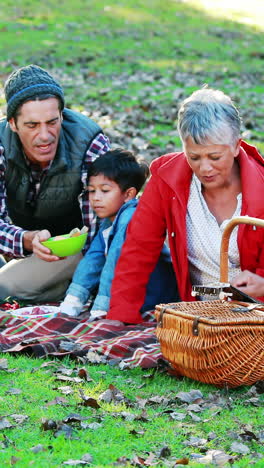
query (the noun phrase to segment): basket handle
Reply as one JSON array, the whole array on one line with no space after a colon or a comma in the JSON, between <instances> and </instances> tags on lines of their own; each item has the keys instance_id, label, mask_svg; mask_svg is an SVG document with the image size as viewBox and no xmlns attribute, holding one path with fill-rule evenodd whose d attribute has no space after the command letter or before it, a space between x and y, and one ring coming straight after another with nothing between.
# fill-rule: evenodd
<instances>
[{"instance_id":1,"label":"basket handle","mask_svg":"<svg viewBox=\"0 0 264 468\"><path fill-rule=\"evenodd\" d=\"M240 216L232 219L226 226L223 233L222 238L220 252L220 282L228 283L228 254L229 240L232 232L235 227L239 224L248 224L257 226L264 227L264 220L262 219L246 216Z\"/></svg>"}]
</instances>

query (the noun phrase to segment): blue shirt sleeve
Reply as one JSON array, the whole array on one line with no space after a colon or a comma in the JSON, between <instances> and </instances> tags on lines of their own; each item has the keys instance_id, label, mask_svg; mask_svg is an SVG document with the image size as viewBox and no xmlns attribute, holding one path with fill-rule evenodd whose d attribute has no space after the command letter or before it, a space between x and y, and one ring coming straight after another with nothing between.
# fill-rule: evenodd
<instances>
[{"instance_id":1,"label":"blue shirt sleeve","mask_svg":"<svg viewBox=\"0 0 264 468\"><path fill-rule=\"evenodd\" d=\"M103 268L100 280L99 290L93 305L92 310L103 310L108 311L109 307L111 287L114 275L116 264L119 258L126 235L127 226L132 216L133 212L132 211L129 217L127 215L120 219L115 233L108 251L104 267Z\"/></svg>"},{"instance_id":2,"label":"blue shirt sleeve","mask_svg":"<svg viewBox=\"0 0 264 468\"><path fill-rule=\"evenodd\" d=\"M100 279L101 273L106 260L105 253L105 243L100 230L95 237L92 242L89 249L83 258L78 265L74 273L72 281L67 291L67 293L78 297L84 305L87 300L90 294L94 288L98 286Z\"/></svg>"}]
</instances>

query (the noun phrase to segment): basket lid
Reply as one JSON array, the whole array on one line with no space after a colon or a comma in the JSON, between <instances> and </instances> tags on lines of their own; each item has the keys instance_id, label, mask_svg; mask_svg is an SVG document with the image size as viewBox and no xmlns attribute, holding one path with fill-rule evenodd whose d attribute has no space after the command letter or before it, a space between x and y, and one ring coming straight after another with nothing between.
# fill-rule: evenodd
<instances>
[{"instance_id":1,"label":"basket lid","mask_svg":"<svg viewBox=\"0 0 264 468\"><path fill-rule=\"evenodd\" d=\"M216 300L212 301L206 301L184 302L162 304L156 305L156 318L160 321L163 315L168 314L175 317L180 317L189 320L193 320L198 318L200 322L212 325L251 324L264 325L264 304L254 304L243 302L227 301Z\"/></svg>"}]
</instances>

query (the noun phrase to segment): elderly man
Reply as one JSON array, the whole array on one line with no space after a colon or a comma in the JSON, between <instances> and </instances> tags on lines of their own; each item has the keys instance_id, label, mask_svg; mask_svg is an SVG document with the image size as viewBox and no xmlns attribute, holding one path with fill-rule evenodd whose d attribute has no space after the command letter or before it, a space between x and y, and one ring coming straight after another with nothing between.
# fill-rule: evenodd
<instances>
[{"instance_id":1,"label":"elderly man","mask_svg":"<svg viewBox=\"0 0 264 468\"><path fill-rule=\"evenodd\" d=\"M66 233L76 227L88 226L89 230L87 249L96 231L96 220L89 206L85 191L88 170L91 162L109 149L108 139L97 124L80 113L64 108L64 95L60 84L45 70L35 65L30 65L13 72L6 82L4 88L7 105L7 117L0 122L0 204L1 222L0 253L13 259L0 268L0 297L14 296L30 302L49 301L57 301L62 298L81 255L60 259L52 254L40 242L52 236Z\"/></svg>"}]
</instances>

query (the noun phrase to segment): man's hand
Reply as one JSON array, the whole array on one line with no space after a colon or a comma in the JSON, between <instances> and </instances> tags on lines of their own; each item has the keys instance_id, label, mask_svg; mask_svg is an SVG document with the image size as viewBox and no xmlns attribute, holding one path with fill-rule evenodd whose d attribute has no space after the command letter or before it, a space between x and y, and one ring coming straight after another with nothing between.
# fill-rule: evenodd
<instances>
[{"instance_id":1,"label":"man's hand","mask_svg":"<svg viewBox=\"0 0 264 468\"><path fill-rule=\"evenodd\" d=\"M235 287L239 289L243 292L252 297L260 297L264 296L264 278L251 272L247 270L245 270L237 276L232 282L231 284Z\"/></svg>"},{"instance_id":2,"label":"man's hand","mask_svg":"<svg viewBox=\"0 0 264 468\"><path fill-rule=\"evenodd\" d=\"M32 243L33 239L40 231L36 230L37 231L28 231L24 232L23 237L23 244L24 250L29 251L27 252L31 252L33 251L33 247Z\"/></svg>"},{"instance_id":3,"label":"man's hand","mask_svg":"<svg viewBox=\"0 0 264 468\"><path fill-rule=\"evenodd\" d=\"M32 249L31 249L36 256L43 260L48 262L52 262L57 261L63 259L60 257L56 256L51 253L50 249L49 249L40 243L50 238L51 236L50 232L47 230L42 230L40 231L33 231L34 235L32 241ZM26 235L27 234L32 234L32 230L24 234L24 239Z\"/></svg>"}]
</instances>

